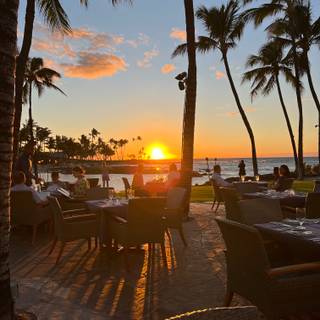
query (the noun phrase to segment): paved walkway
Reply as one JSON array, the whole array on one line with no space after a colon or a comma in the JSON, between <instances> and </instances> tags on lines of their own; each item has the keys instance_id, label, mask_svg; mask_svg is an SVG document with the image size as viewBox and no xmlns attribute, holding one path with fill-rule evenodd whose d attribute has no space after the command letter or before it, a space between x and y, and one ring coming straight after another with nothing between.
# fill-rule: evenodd
<instances>
[{"instance_id":1,"label":"paved walkway","mask_svg":"<svg viewBox=\"0 0 320 320\"><path fill-rule=\"evenodd\" d=\"M220 233L213 219L214 215L209 204L192 204L191 208L192 216L196 219L184 224L189 246L185 249L177 233L172 231L172 243L166 238L166 246L169 268L167 272L162 264L160 248L156 247L154 251L149 253L146 246L144 251L129 255L132 270L129 274L124 270L123 255L111 258L103 252L96 250L87 251L87 241L81 241L68 244L59 265L55 267L57 248L49 258L48 254L50 243L45 234L40 235L36 246L31 247L27 234L28 230L19 230L14 233L12 239L12 247L11 266L13 282L17 284L18 288L17 306L37 314L39 319L151 319L158 320L177 314L192 310L222 305L224 294L225 275L224 248ZM245 304L238 297L232 304ZM224 210L223 206L217 214L223 216Z\"/></svg>"}]
</instances>

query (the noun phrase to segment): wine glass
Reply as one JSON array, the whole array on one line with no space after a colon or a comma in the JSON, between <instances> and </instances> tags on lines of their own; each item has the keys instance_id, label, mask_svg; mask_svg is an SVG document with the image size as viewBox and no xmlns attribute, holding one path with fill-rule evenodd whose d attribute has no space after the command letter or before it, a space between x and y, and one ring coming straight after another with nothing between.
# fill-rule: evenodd
<instances>
[{"instance_id":1,"label":"wine glass","mask_svg":"<svg viewBox=\"0 0 320 320\"><path fill-rule=\"evenodd\" d=\"M259 175L255 175L255 179L257 183L258 182L260 181L260 176Z\"/></svg>"},{"instance_id":2,"label":"wine glass","mask_svg":"<svg viewBox=\"0 0 320 320\"><path fill-rule=\"evenodd\" d=\"M303 226L303 225L305 221L306 217L306 212L305 208L296 208L296 220L298 221L299 225L296 229L303 230L307 229Z\"/></svg>"},{"instance_id":3,"label":"wine glass","mask_svg":"<svg viewBox=\"0 0 320 320\"><path fill-rule=\"evenodd\" d=\"M246 176L242 175L240 176L240 180L242 183L245 182L245 177Z\"/></svg>"}]
</instances>

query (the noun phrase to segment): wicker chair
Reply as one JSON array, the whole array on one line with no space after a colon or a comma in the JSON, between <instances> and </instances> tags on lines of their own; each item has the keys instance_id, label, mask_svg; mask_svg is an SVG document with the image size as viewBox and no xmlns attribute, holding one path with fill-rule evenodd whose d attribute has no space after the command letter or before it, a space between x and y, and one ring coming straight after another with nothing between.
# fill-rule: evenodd
<instances>
[{"instance_id":1,"label":"wicker chair","mask_svg":"<svg viewBox=\"0 0 320 320\"><path fill-rule=\"evenodd\" d=\"M40 208L36 204L33 198L31 191L15 191L11 193L12 212L11 210L11 221L12 225L24 225L32 227L32 244L34 244L36 239L38 227L44 223L48 223L51 221L52 217L50 210L47 210L43 213Z\"/></svg>"},{"instance_id":2,"label":"wicker chair","mask_svg":"<svg viewBox=\"0 0 320 320\"><path fill-rule=\"evenodd\" d=\"M314 184L313 192L320 193L320 180L316 180L315 179Z\"/></svg>"},{"instance_id":3,"label":"wicker chair","mask_svg":"<svg viewBox=\"0 0 320 320\"><path fill-rule=\"evenodd\" d=\"M223 198L221 193L220 188L213 179L211 180L213 191L213 196L214 198L213 203L211 209L212 210L216 213L221 203L223 203ZM214 211L214 207L216 203L216 208Z\"/></svg>"},{"instance_id":4,"label":"wicker chair","mask_svg":"<svg viewBox=\"0 0 320 320\"><path fill-rule=\"evenodd\" d=\"M166 319L167 320L257 320L261 319L259 316L257 308L252 306L246 306L244 307L222 308L210 308L188 312L183 314L174 316Z\"/></svg>"},{"instance_id":5,"label":"wicker chair","mask_svg":"<svg viewBox=\"0 0 320 320\"><path fill-rule=\"evenodd\" d=\"M269 319L279 319L286 316L299 315L320 310L319 298L320 292L320 262L293 265L276 268L271 268L263 243L262 237L255 228L224 219L216 218L216 220L222 233L226 245L227 279L227 293L225 299L225 306L229 306L235 293L239 294L244 297L257 307Z\"/></svg>"},{"instance_id":6,"label":"wicker chair","mask_svg":"<svg viewBox=\"0 0 320 320\"><path fill-rule=\"evenodd\" d=\"M60 250L56 260L57 265L60 259L66 243L69 242L81 239L88 239L88 249L91 250L91 238L94 237L96 246L97 246L98 230L98 220L95 214L91 214L83 215L85 214L70 216L72 217L65 217L63 212L58 201L55 197L49 197L49 204L53 213L54 217L54 223L55 237L51 248L48 254L49 255L52 253L56 245L57 241L61 242ZM68 212L69 214L73 212L76 214L77 210L69 210Z\"/></svg>"},{"instance_id":7,"label":"wicker chair","mask_svg":"<svg viewBox=\"0 0 320 320\"><path fill-rule=\"evenodd\" d=\"M128 251L129 247L142 245L148 243L149 245L154 244L161 244L162 257L165 265L167 265L164 238L165 225L163 218L163 210L164 200L161 198L140 198L138 199L133 199L129 200L128 212L126 219L118 216L112 215L109 218L109 230L111 238L118 244L118 243L124 246L125 260L127 269L129 268L128 259Z\"/></svg>"},{"instance_id":8,"label":"wicker chair","mask_svg":"<svg viewBox=\"0 0 320 320\"><path fill-rule=\"evenodd\" d=\"M114 188L100 187L96 187L89 189L87 192L87 199L90 200L99 200L108 198L109 194L109 192L114 190Z\"/></svg>"},{"instance_id":9,"label":"wicker chair","mask_svg":"<svg viewBox=\"0 0 320 320\"><path fill-rule=\"evenodd\" d=\"M259 198L261 199L241 200L239 203L241 214L241 221L247 225L251 225L270 222L273 221L279 221L283 220L282 209L281 211L280 201L276 199L265 199Z\"/></svg>"},{"instance_id":10,"label":"wicker chair","mask_svg":"<svg viewBox=\"0 0 320 320\"><path fill-rule=\"evenodd\" d=\"M131 186L127 178L126 177L122 177L122 180L124 184L125 192L125 197L128 198L128 190L131 189Z\"/></svg>"},{"instance_id":11,"label":"wicker chair","mask_svg":"<svg viewBox=\"0 0 320 320\"><path fill-rule=\"evenodd\" d=\"M186 189L180 187L176 187L168 190L164 211L164 215L166 219L165 224L167 229L170 228L178 230L182 241L185 246L187 246L187 242L184 233L183 229L184 209L186 197ZM170 237L169 233L166 234Z\"/></svg>"},{"instance_id":12,"label":"wicker chair","mask_svg":"<svg viewBox=\"0 0 320 320\"><path fill-rule=\"evenodd\" d=\"M239 197L237 191L235 190L236 189L223 187L224 188L220 188L220 191L224 201L226 214L226 218L235 221L241 222L241 213L239 205Z\"/></svg>"},{"instance_id":13,"label":"wicker chair","mask_svg":"<svg viewBox=\"0 0 320 320\"><path fill-rule=\"evenodd\" d=\"M320 193L316 192L312 192L307 195L306 204L306 217L309 218L320 218Z\"/></svg>"}]
</instances>

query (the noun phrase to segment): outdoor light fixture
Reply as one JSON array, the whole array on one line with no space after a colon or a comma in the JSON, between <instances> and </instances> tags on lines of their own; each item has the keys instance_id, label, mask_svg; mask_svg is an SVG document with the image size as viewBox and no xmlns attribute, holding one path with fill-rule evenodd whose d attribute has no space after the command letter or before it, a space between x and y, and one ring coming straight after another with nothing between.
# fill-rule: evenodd
<instances>
[{"instance_id":1,"label":"outdoor light fixture","mask_svg":"<svg viewBox=\"0 0 320 320\"><path fill-rule=\"evenodd\" d=\"M178 86L181 91L185 90L187 78L187 72L183 72L179 74L174 78L177 80L178 80Z\"/></svg>"}]
</instances>

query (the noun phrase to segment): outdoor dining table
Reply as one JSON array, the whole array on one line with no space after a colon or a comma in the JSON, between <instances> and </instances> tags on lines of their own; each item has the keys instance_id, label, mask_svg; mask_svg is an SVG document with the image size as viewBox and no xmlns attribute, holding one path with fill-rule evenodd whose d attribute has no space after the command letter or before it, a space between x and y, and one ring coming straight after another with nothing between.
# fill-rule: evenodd
<instances>
[{"instance_id":1,"label":"outdoor dining table","mask_svg":"<svg viewBox=\"0 0 320 320\"><path fill-rule=\"evenodd\" d=\"M233 183L234 185L239 184L255 184L259 186L260 187L268 187L268 182L266 181L243 181L245 182L238 181L234 181Z\"/></svg>"},{"instance_id":2,"label":"outdoor dining table","mask_svg":"<svg viewBox=\"0 0 320 320\"><path fill-rule=\"evenodd\" d=\"M120 199L111 199L113 200L106 199L101 200L95 200L85 201L85 204L89 211L96 213L98 218L99 223L99 227L100 249L105 245L109 250L111 247L111 240L108 234L108 219L111 215L115 215L125 217L127 213L128 205L128 200L124 199L118 200Z\"/></svg>"},{"instance_id":3,"label":"outdoor dining table","mask_svg":"<svg viewBox=\"0 0 320 320\"><path fill-rule=\"evenodd\" d=\"M301 208L305 207L306 199L306 193L300 192L291 193L286 191L282 192L272 191L268 190L268 191L249 193L244 193L243 196L244 199L255 199L259 198L272 199L276 199L280 201L281 206L285 206L295 208Z\"/></svg>"},{"instance_id":4,"label":"outdoor dining table","mask_svg":"<svg viewBox=\"0 0 320 320\"><path fill-rule=\"evenodd\" d=\"M253 225L257 228L264 238L270 239L276 242L289 252L292 257L300 259L304 261L320 261L320 219L306 219L303 225L306 229L302 230L298 228L298 223L296 220L288 219L284 219L283 221L277 222L272 222Z\"/></svg>"}]
</instances>

